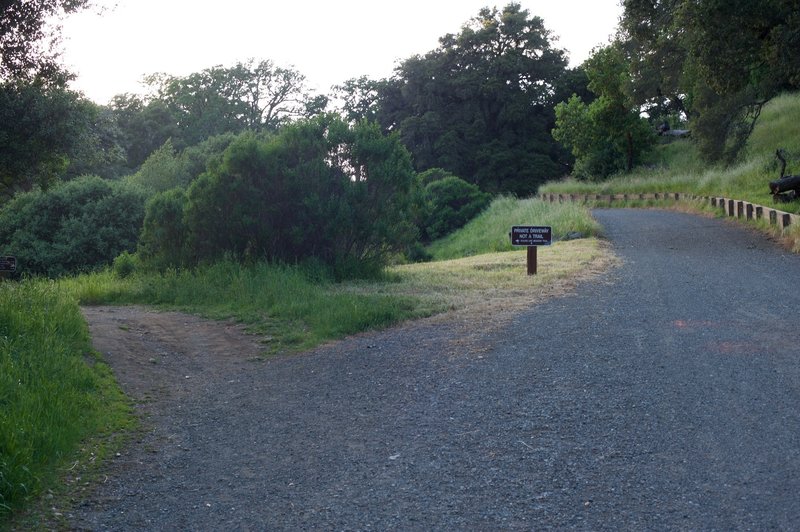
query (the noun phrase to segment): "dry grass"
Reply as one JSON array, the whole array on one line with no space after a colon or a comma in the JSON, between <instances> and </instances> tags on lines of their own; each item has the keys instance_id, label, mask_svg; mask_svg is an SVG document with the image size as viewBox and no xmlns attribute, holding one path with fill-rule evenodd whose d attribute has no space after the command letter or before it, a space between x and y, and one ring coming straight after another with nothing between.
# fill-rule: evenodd
<instances>
[{"instance_id":1,"label":"dry grass","mask_svg":"<svg viewBox=\"0 0 800 532\"><path fill-rule=\"evenodd\" d=\"M462 320L480 320L483 326L505 323L514 313L551 298L569 293L580 282L593 278L619 263L619 259L615 256L606 242L595 239L583 239L556 243L552 246L538 248L538 275L528 276L526 272L526 251L500 252L444 261L396 266L391 272L398 277L396 282L377 285L372 283L353 283L342 286L342 290L409 296L420 299L430 314L437 314L433 319Z\"/></svg>"}]
</instances>

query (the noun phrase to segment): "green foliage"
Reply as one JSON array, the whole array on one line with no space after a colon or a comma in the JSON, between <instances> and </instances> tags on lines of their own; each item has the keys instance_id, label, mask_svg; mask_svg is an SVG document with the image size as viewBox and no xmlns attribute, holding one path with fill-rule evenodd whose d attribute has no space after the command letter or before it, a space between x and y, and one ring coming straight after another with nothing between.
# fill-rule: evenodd
<instances>
[{"instance_id":1,"label":"green foliage","mask_svg":"<svg viewBox=\"0 0 800 532\"><path fill-rule=\"evenodd\" d=\"M25 79L61 77L63 74L56 61L57 55L52 48L53 41L57 40L59 27L52 22L60 16L79 11L91 4L90 0L5 0L0 11L0 80L13 79L21 80ZM50 47L45 45L50 40Z\"/></svg>"},{"instance_id":2,"label":"green foliage","mask_svg":"<svg viewBox=\"0 0 800 532\"><path fill-rule=\"evenodd\" d=\"M156 265L212 261L229 254L247 260L266 258L270 261L294 263L314 258L333 268L341 275L347 275L355 270L375 271L383 265L391 253L403 248L413 237L413 228L408 218L408 207L413 179L409 154L394 136L384 136L375 124L361 123L351 126L331 115L284 126L278 134L264 138L245 133L228 147L221 161L195 180L188 189L182 218L177 213L183 199L177 191L158 196L150 203L140 251L145 262L153 260Z\"/></svg>"},{"instance_id":3,"label":"green foliage","mask_svg":"<svg viewBox=\"0 0 800 532\"><path fill-rule=\"evenodd\" d=\"M169 139L180 139L179 130L172 112L163 101L157 99L147 102L135 95L124 94L115 96L111 103L109 108L121 133L121 145L126 155L126 163L128 170L132 172L139 168L149 156Z\"/></svg>"},{"instance_id":4,"label":"green foliage","mask_svg":"<svg viewBox=\"0 0 800 532\"><path fill-rule=\"evenodd\" d=\"M228 67L217 66L182 77L157 74L148 77L147 81L155 94L153 102L160 102L177 125L177 131L172 137L179 149L196 144L210 137L227 133L238 133L246 130L259 132L263 130L274 131L289 120L320 113L328 102L325 98L314 97L305 87L305 77L294 69L276 66L271 60L256 61L251 60Z\"/></svg>"},{"instance_id":5,"label":"green foliage","mask_svg":"<svg viewBox=\"0 0 800 532\"><path fill-rule=\"evenodd\" d=\"M189 270L168 270L159 274L151 271L139 272L122 280L107 271L60 281L81 302L147 304L197 313L215 319L233 318L248 325L253 332L263 334L271 339L264 349L270 352L295 351L312 347L325 341L376 328L382 328L419 315L414 301L405 297L345 292L325 277L325 273L308 266L284 266L258 262L246 264L229 259L222 259L211 265L205 265Z\"/></svg>"},{"instance_id":6,"label":"green foliage","mask_svg":"<svg viewBox=\"0 0 800 532\"><path fill-rule=\"evenodd\" d=\"M509 197L499 197L494 200L486 210L461 229L434 243L427 249L437 261L494 252L509 251L515 249L511 244L509 235L512 225L552 225L554 240L560 239L573 232L578 232L587 237L600 234L600 227L586 208L572 203L552 204L536 199L521 200Z\"/></svg>"},{"instance_id":7,"label":"green foliage","mask_svg":"<svg viewBox=\"0 0 800 532\"><path fill-rule=\"evenodd\" d=\"M443 179L454 175L452 173L442 168L431 168L422 172L417 175L417 181L419 185L423 188L435 181Z\"/></svg>"},{"instance_id":8,"label":"green foliage","mask_svg":"<svg viewBox=\"0 0 800 532\"><path fill-rule=\"evenodd\" d=\"M782 95L767 104L751 136L739 162L726 166L709 164L701 156L695 143L687 139L659 146L650 154L651 167L640 167L630 174L613 178L601 183L589 183L572 180L548 183L540 192L591 194L626 194L664 192L681 192L700 195L729 197L767 206L774 205L767 183L779 177L779 166L774 154L777 148L785 149L788 162L787 173L800 173L800 93ZM800 213L800 205L793 203L779 205L780 210Z\"/></svg>"},{"instance_id":9,"label":"green foliage","mask_svg":"<svg viewBox=\"0 0 800 532\"><path fill-rule=\"evenodd\" d=\"M180 189L173 189L158 194L147 201L142 231L138 244L138 253L144 263L153 268L160 270L172 267L180 267L186 263L186 254L185 241L187 232L184 220L184 211L186 207L186 193Z\"/></svg>"},{"instance_id":10,"label":"green foliage","mask_svg":"<svg viewBox=\"0 0 800 532\"><path fill-rule=\"evenodd\" d=\"M347 80L341 85L333 87L334 97L342 102L340 110L345 119L353 123L365 120L371 122L378 120L381 92L386 85L385 81L372 80L366 76Z\"/></svg>"},{"instance_id":11,"label":"green foliage","mask_svg":"<svg viewBox=\"0 0 800 532\"><path fill-rule=\"evenodd\" d=\"M491 195L481 192L477 186L451 175L430 182L424 189L425 212L426 217L422 228L425 236L431 241L442 237L461 227L481 212L490 203Z\"/></svg>"},{"instance_id":12,"label":"green foliage","mask_svg":"<svg viewBox=\"0 0 800 532\"><path fill-rule=\"evenodd\" d=\"M574 175L580 178L604 178L621 171L631 171L634 165L640 162L643 155L656 142L653 130L647 121L639 116L638 111L626 94L625 87L628 66L618 43L597 50L585 64L586 72L589 79L589 89L597 95L596 99L587 105L575 94L566 102L556 106L556 128L552 131L553 137L571 150L576 159Z\"/></svg>"},{"instance_id":13,"label":"green foliage","mask_svg":"<svg viewBox=\"0 0 800 532\"><path fill-rule=\"evenodd\" d=\"M632 57L633 92L636 103L646 105L651 115L678 110L692 121L692 136L697 139L701 154L709 161L733 162L743 147L765 103L783 91L800 88L800 17L796 0L673 0L654 2L647 0L623 0L624 12L622 22L627 48Z\"/></svg>"},{"instance_id":14,"label":"green foliage","mask_svg":"<svg viewBox=\"0 0 800 532\"><path fill-rule=\"evenodd\" d=\"M540 182L563 173L559 160L564 154L548 134L553 125L552 96L565 71L566 59L563 51L554 48L541 18L532 16L517 3L512 3L501 9L482 9L476 17L466 23L458 34L448 34L441 38L439 47L424 55L407 59L398 66L393 79L371 88L377 91L377 117L386 130L399 131L404 143L413 154L417 169L443 168L489 192L531 193Z\"/></svg>"},{"instance_id":15,"label":"green foliage","mask_svg":"<svg viewBox=\"0 0 800 532\"><path fill-rule=\"evenodd\" d=\"M0 522L28 499L37 496L58 470L66 467L64 462L86 438L100 432L117 430L129 422L126 405L105 364L91 357L88 332L77 303L54 284L46 281L27 281L19 283L0 283L0 375ZM91 368L85 361L87 356L93 359Z\"/></svg>"},{"instance_id":16,"label":"green foliage","mask_svg":"<svg viewBox=\"0 0 800 532\"><path fill-rule=\"evenodd\" d=\"M221 161L223 153L234 139L236 135L230 133L209 138L198 144L189 147L178 153L175 149L170 138L147 158L136 173L125 178L125 180L144 190L150 195L176 188L187 188L191 181L199 176L212 164L217 165Z\"/></svg>"},{"instance_id":17,"label":"green foliage","mask_svg":"<svg viewBox=\"0 0 800 532\"><path fill-rule=\"evenodd\" d=\"M30 191L36 186L45 188L53 184L67 169L71 155L76 151L93 118L94 109L86 102L79 99L78 95L61 87L36 83L9 83L0 84L0 203L20 191Z\"/></svg>"},{"instance_id":18,"label":"green foliage","mask_svg":"<svg viewBox=\"0 0 800 532\"><path fill-rule=\"evenodd\" d=\"M144 197L141 192L127 186L110 183L99 178L88 176L58 185L46 191L35 191L18 195L0 209L0 243L5 253L17 256L19 273L44 275L55 277L72 272L95 269L107 265L124 250L134 251L144 214Z\"/></svg>"},{"instance_id":19,"label":"green foliage","mask_svg":"<svg viewBox=\"0 0 800 532\"><path fill-rule=\"evenodd\" d=\"M148 157L136 173L128 178L129 181L144 188L153 193L165 191L177 187L186 187L192 179L182 159L176 152L171 140L169 139Z\"/></svg>"},{"instance_id":20,"label":"green foliage","mask_svg":"<svg viewBox=\"0 0 800 532\"><path fill-rule=\"evenodd\" d=\"M112 265L112 269L115 275L123 279L133 274L139 266L137 256L126 251L123 251L120 255L115 258Z\"/></svg>"}]
</instances>

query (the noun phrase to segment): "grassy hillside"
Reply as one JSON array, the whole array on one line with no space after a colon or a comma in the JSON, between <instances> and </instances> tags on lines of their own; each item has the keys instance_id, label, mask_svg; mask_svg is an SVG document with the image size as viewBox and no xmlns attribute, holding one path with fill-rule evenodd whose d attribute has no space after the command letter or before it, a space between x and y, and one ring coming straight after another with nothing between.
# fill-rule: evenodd
<instances>
[{"instance_id":1,"label":"grassy hillside","mask_svg":"<svg viewBox=\"0 0 800 532\"><path fill-rule=\"evenodd\" d=\"M513 225L538 225L553 226L553 239L562 239L569 233L577 232L587 236L599 235L600 227L583 207L569 204L554 205L535 199L520 200L508 197L500 197L493 201L488 209L460 230L434 243L429 247L429 251L436 260L443 260L470 256L484 253L510 251L514 249L511 245L508 234Z\"/></svg>"},{"instance_id":2,"label":"grassy hillside","mask_svg":"<svg viewBox=\"0 0 800 532\"><path fill-rule=\"evenodd\" d=\"M610 179L599 183L575 181L571 179L549 183L541 188L539 192L566 193L592 193L683 192L704 195L722 195L765 205L772 205L773 201L768 189L768 182L779 177L779 168L775 153L778 148L786 149L789 159L787 173L800 174L800 94L787 94L773 100L765 107L753 133L738 163L728 167L706 165L699 158L691 140L679 140L659 145L651 155L647 167L637 169L631 174ZM790 204L781 204L780 209L800 214L800 201Z\"/></svg>"}]
</instances>

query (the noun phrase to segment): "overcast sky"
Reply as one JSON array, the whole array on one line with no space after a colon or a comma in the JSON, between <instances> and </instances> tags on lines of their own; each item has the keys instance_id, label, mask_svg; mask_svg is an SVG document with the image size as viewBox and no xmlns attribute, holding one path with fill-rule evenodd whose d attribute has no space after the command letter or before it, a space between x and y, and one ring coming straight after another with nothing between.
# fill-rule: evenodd
<instances>
[{"instance_id":1,"label":"overcast sky","mask_svg":"<svg viewBox=\"0 0 800 532\"><path fill-rule=\"evenodd\" d=\"M109 7L102 15L91 9L68 18L64 23L64 63L79 76L73 86L98 103L105 104L115 95L125 92L142 92L141 80L144 75L159 72L182 76L217 65L229 66L249 58L273 60L278 66L292 66L307 77L308 85L326 94L331 86L363 74L376 79L390 76L397 61L432 50L438 46L438 37L456 32L484 6L505 6L508 2L493 3L489 0L407 0L386 2L379 0L311 0L295 2L267 0L97 0L95 4ZM596 45L606 43L615 30L621 11L618 0L531 0L518 2L532 14L543 18L547 29L559 38L555 45L568 50L572 65L580 64Z\"/></svg>"}]
</instances>

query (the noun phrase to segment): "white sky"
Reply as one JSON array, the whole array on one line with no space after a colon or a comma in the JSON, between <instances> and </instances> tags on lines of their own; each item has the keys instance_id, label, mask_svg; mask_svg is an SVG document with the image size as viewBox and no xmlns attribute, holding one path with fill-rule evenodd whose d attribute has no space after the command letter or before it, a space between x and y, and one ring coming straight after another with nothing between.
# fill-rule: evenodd
<instances>
[{"instance_id":1,"label":"white sky","mask_svg":"<svg viewBox=\"0 0 800 532\"><path fill-rule=\"evenodd\" d=\"M292 66L307 77L308 86L326 94L331 86L362 75L377 79L390 76L397 62L417 54L424 54L438 46L438 38L448 33L455 33L484 6L506 6L511 0L407 0L387 2L380 0L312 0L291 2L283 0L96 0L95 4L110 7L99 16L96 9L70 16L63 24L64 63L79 76L73 86L98 103L106 104L118 93L144 91L141 82L144 75L160 72L182 76L217 65L229 66L248 59L271 59L278 66ZM520 4L532 14L543 18L547 29L560 38L554 45L568 50L571 65L579 65L596 45L606 43L615 30L621 11L618 0L521 0Z\"/></svg>"}]
</instances>

